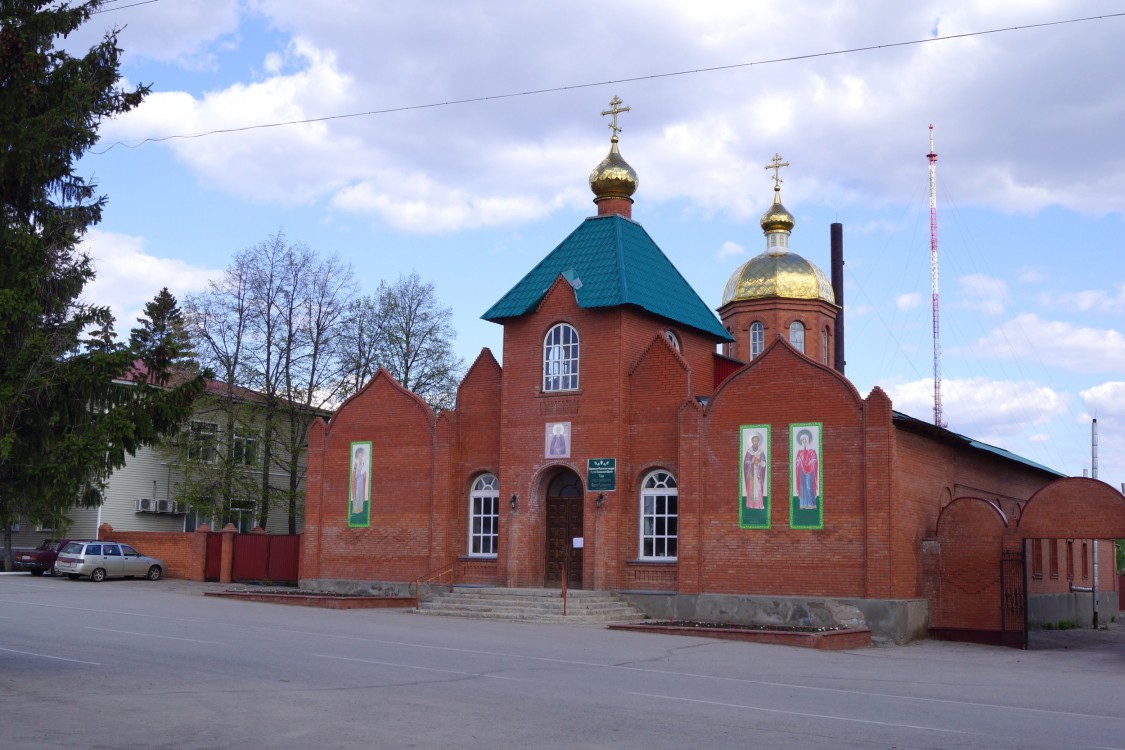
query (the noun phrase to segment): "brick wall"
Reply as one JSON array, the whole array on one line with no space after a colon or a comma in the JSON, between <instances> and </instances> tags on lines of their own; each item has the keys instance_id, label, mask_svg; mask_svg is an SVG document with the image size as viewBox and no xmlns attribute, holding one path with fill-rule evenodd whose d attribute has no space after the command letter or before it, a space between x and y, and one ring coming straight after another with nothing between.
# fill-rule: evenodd
<instances>
[{"instance_id":1,"label":"brick wall","mask_svg":"<svg viewBox=\"0 0 1125 750\"><path fill-rule=\"evenodd\" d=\"M718 593L861 597L865 595L864 403L852 386L834 371L795 352L786 342L775 338L766 353L721 385L707 409L702 439L703 485L701 514L701 576L704 592ZM790 529L789 510L794 481L789 475L789 425L801 422L822 422L822 487L824 528L820 530ZM738 524L739 425L771 424L770 446L771 528L767 530L741 529Z\"/></svg>"},{"instance_id":2,"label":"brick wall","mask_svg":"<svg viewBox=\"0 0 1125 750\"><path fill-rule=\"evenodd\" d=\"M204 580L203 569L206 552L206 532L117 532L108 524L103 524L99 529L98 539L128 544L144 555L161 559L165 564L164 576L200 581Z\"/></svg>"}]
</instances>

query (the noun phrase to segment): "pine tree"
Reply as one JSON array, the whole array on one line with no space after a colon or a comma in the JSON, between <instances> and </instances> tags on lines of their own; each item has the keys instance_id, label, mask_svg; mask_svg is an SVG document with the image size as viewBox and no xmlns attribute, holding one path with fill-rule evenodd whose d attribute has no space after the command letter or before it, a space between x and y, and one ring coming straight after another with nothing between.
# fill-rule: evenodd
<instances>
[{"instance_id":1,"label":"pine tree","mask_svg":"<svg viewBox=\"0 0 1125 750\"><path fill-rule=\"evenodd\" d=\"M11 562L11 524L20 518L59 525L69 507L99 505L106 477L139 448L178 428L204 384L199 376L169 389L151 385L167 377L154 350L137 351L117 341L110 310L81 301L82 289L95 276L91 259L76 248L87 228L99 221L106 199L97 195L96 185L75 173L75 163L96 141L99 121L135 108L149 91L144 85L128 92L118 88L120 53L113 30L79 59L55 48L57 41L79 28L102 3L98 0L71 5L45 0L1 0L0 5L0 206L0 519L9 566ZM145 383L129 386L136 356L149 357L156 366Z\"/></svg>"}]
</instances>

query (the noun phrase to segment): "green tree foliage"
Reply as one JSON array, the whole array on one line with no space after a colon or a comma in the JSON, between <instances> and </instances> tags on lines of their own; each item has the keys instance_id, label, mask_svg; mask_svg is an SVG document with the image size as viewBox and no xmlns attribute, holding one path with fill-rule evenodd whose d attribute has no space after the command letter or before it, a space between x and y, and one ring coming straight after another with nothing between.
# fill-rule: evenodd
<instances>
[{"instance_id":1,"label":"green tree foliage","mask_svg":"<svg viewBox=\"0 0 1125 750\"><path fill-rule=\"evenodd\" d=\"M354 302L341 332L341 350L343 358L343 391L346 396L357 391L383 366L400 384L420 396L437 412L455 407L456 391L465 366L453 349L456 333L452 325L452 310L440 304L433 283L423 283L418 274L413 272L392 284L381 282L375 295L362 297Z\"/></svg>"},{"instance_id":2,"label":"green tree foliage","mask_svg":"<svg viewBox=\"0 0 1125 750\"><path fill-rule=\"evenodd\" d=\"M109 309L82 302L81 292L95 274L89 257L76 248L86 229L99 221L106 199L96 194L96 185L75 173L75 163L96 140L99 121L135 108L149 91L144 85L128 92L118 87L120 50L113 30L79 59L55 48L56 42L78 28L102 3L98 0L71 5L39 0L3 0L0 4L0 298L0 521L10 559L10 526L19 518L59 525L69 507L99 505L106 478L139 448L178 428L204 383L198 376L164 389L153 384L167 381L171 360L140 336L133 347L118 343ZM134 360L152 364L141 380L135 379Z\"/></svg>"}]
</instances>

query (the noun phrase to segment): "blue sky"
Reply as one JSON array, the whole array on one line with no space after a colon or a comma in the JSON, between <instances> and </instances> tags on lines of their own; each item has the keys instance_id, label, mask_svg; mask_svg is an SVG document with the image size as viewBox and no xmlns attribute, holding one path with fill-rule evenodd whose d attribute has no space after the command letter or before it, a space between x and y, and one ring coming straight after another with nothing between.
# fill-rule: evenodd
<instances>
[{"instance_id":1,"label":"blue sky","mask_svg":"<svg viewBox=\"0 0 1125 750\"><path fill-rule=\"evenodd\" d=\"M599 116L615 94L633 109L622 117L621 151L641 178L633 213L710 307L717 307L726 278L765 246L758 221L773 196L765 165L776 152L793 165L782 172L784 203L797 219L790 247L827 270L829 223L844 223L847 374L863 395L881 385L901 412L932 419L932 349L927 175L928 125L935 124L941 254L941 333L944 416L950 428L1076 476L1091 465L1090 419L1099 418L1101 477L1118 488L1125 479L1125 157L1120 130L1125 117L1125 4L1014 0L969 3L636 1L367 3L290 0L160 0L137 6L118 0L66 42L76 49L118 25L127 81L150 83L154 92L138 110L102 126L102 141L79 165L110 198L103 222L85 240L99 271L88 297L116 309L123 330L164 284L181 298L200 290L241 250L275 232L350 261L365 292L416 269L454 312L458 352L470 363L485 345L501 356L501 328L478 317L594 209L586 178L609 149L607 119ZM147 143L143 139L407 107L398 112ZM565 90L445 106L419 106L543 89Z\"/></svg>"}]
</instances>

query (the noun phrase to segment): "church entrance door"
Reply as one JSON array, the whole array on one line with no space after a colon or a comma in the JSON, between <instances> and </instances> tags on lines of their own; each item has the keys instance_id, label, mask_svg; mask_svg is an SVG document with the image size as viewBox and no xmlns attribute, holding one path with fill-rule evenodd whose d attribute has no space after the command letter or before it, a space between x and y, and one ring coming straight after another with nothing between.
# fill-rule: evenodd
<instances>
[{"instance_id":1,"label":"church entrance door","mask_svg":"<svg viewBox=\"0 0 1125 750\"><path fill-rule=\"evenodd\" d=\"M583 507L584 493L581 479L574 471L566 470L555 477L548 486L546 502L546 518L545 585L549 587L561 586L565 567L568 588L582 589L582 547L574 548L573 539L583 537Z\"/></svg>"}]
</instances>

